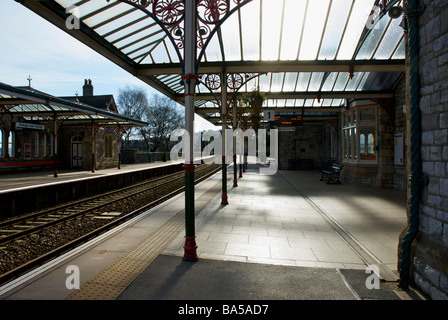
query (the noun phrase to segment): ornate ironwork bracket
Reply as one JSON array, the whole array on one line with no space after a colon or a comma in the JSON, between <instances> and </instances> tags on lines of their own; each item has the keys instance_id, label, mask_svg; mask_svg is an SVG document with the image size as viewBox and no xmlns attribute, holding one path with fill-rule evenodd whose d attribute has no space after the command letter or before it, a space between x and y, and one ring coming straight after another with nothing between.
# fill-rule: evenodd
<instances>
[{"instance_id":1,"label":"ornate ironwork bracket","mask_svg":"<svg viewBox=\"0 0 448 320\"><path fill-rule=\"evenodd\" d=\"M9 107L2 105L0 105L0 119L2 119L5 114L9 113L9 110L14 106L9 106ZM12 113L11 116L12 118Z\"/></svg>"},{"instance_id":2,"label":"ornate ironwork bracket","mask_svg":"<svg viewBox=\"0 0 448 320\"><path fill-rule=\"evenodd\" d=\"M184 71L184 60L183 51L185 43L185 32L184 28L185 12L185 0L118 0L131 5L143 11L155 21L164 31L172 43L181 62L182 71ZM233 13L252 0L191 0L196 2L196 44L197 48L196 65L196 72L199 68L199 63L210 40L221 24Z\"/></svg>"},{"instance_id":3,"label":"ornate ironwork bracket","mask_svg":"<svg viewBox=\"0 0 448 320\"><path fill-rule=\"evenodd\" d=\"M97 123L93 124L88 124L85 126L88 130L92 137L95 137L96 135L96 134L100 128L100 125Z\"/></svg>"},{"instance_id":4,"label":"ornate ironwork bracket","mask_svg":"<svg viewBox=\"0 0 448 320\"><path fill-rule=\"evenodd\" d=\"M60 128L65 119L57 116L56 114L55 116L47 117L46 120L49 125L49 126L51 129L53 134L56 136L58 135L59 128Z\"/></svg>"}]
</instances>

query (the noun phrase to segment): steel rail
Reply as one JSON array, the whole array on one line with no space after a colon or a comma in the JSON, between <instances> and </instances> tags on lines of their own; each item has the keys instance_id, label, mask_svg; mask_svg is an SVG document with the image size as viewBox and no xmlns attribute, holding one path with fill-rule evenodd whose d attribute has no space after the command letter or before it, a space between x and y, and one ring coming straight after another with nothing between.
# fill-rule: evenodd
<instances>
[{"instance_id":1,"label":"steel rail","mask_svg":"<svg viewBox=\"0 0 448 320\"><path fill-rule=\"evenodd\" d=\"M143 213L151 208L156 206L179 194L185 190L185 186L173 191L137 209L102 226L56 248L33 259L23 264L0 275L0 285L3 285L12 280L53 259L98 236ZM196 184L208 178L221 170L219 166L210 172L202 176L195 180L195 184Z\"/></svg>"},{"instance_id":2,"label":"steel rail","mask_svg":"<svg viewBox=\"0 0 448 320\"><path fill-rule=\"evenodd\" d=\"M33 226L29 226L29 228L22 230L13 231L14 233L0 237L0 244L2 244L19 239L33 233L53 226L100 209L106 206L128 199L132 197L136 197L144 193L153 191L158 188L168 185L173 182L183 178L182 172L177 172L159 178L116 190L77 201L63 206L50 209L40 212L4 222L0 226L10 228L19 223L36 220L51 215L60 215L60 217L54 217L54 221L43 222L39 225ZM67 210L69 207L79 211L67 214L62 210ZM97 204L93 202L100 200L100 199L108 201L105 203ZM84 205L90 207L86 208L78 208ZM136 189L143 189L137 192ZM109 198L114 196L114 199ZM127 193L124 195L121 193Z\"/></svg>"},{"instance_id":3,"label":"steel rail","mask_svg":"<svg viewBox=\"0 0 448 320\"><path fill-rule=\"evenodd\" d=\"M50 214L55 212L55 210L63 210L77 205L81 205L86 203L90 201L94 201L101 198L115 193L124 191L141 186L141 185L153 183L167 178L168 177L176 175L184 171L179 171L160 177L158 177L152 180L142 182L126 187L109 191L86 198L81 199L73 201L54 207L48 209L40 210L36 212L25 215L0 222L0 228L9 226L13 224L25 221L30 219L37 218L46 214Z\"/></svg>"}]
</instances>

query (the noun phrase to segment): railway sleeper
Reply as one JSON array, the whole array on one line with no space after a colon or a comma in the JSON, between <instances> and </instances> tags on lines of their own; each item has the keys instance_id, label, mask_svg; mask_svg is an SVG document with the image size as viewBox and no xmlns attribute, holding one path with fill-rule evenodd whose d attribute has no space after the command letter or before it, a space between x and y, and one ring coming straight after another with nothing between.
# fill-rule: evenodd
<instances>
[{"instance_id":1,"label":"railway sleeper","mask_svg":"<svg viewBox=\"0 0 448 320\"><path fill-rule=\"evenodd\" d=\"M18 230L3 229L2 230L1 228L0 233L16 233L17 231ZM3 235L1 236L0 237L1 237L5 236Z\"/></svg>"},{"instance_id":2,"label":"railway sleeper","mask_svg":"<svg viewBox=\"0 0 448 320\"><path fill-rule=\"evenodd\" d=\"M21 229L29 229L33 227L29 225L28 225L13 225L14 228Z\"/></svg>"}]
</instances>

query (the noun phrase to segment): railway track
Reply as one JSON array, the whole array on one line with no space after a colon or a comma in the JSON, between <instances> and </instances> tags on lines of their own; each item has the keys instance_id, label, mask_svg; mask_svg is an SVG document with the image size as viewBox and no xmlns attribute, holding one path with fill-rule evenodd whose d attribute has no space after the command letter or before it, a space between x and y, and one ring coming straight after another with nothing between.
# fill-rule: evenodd
<instances>
[{"instance_id":1,"label":"railway track","mask_svg":"<svg viewBox=\"0 0 448 320\"><path fill-rule=\"evenodd\" d=\"M136 184L128 187L94 196L30 214L21 217L0 222L0 284L5 283L36 267L113 228L124 222L184 191L184 172L182 171ZM195 183L202 181L219 170L221 166L215 165L199 165L195 171Z\"/></svg>"},{"instance_id":2,"label":"railway track","mask_svg":"<svg viewBox=\"0 0 448 320\"><path fill-rule=\"evenodd\" d=\"M170 184L178 180L182 179L181 173L177 172L172 174L140 183L127 187L115 190L72 202L48 209L39 211L34 213L5 221L0 222L0 245L11 240L16 240L31 233L51 226L84 214L89 214L94 216L108 218L104 214L104 210L105 206L132 198L145 192L152 192L159 188Z\"/></svg>"}]
</instances>

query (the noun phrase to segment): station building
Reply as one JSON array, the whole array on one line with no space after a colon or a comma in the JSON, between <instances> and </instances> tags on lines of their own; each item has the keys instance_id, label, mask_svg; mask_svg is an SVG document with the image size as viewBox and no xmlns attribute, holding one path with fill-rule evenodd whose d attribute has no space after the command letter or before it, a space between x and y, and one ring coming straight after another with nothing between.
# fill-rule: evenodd
<instances>
[{"instance_id":1,"label":"station building","mask_svg":"<svg viewBox=\"0 0 448 320\"><path fill-rule=\"evenodd\" d=\"M5 84L0 84L0 173L8 173L17 171L43 169L54 169L56 176L57 170L64 169L94 170L120 166L120 145L123 132L128 126L141 126L145 124L141 121L122 116L118 112L113 95L94 95L92 80L85 80L82 96L62 97L55 97L30 87L15 87Z\"/></svg>"}]
</instances>

